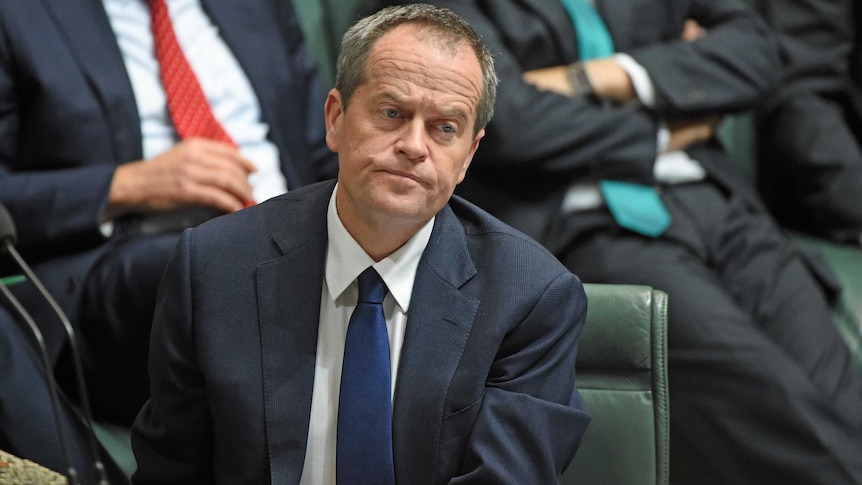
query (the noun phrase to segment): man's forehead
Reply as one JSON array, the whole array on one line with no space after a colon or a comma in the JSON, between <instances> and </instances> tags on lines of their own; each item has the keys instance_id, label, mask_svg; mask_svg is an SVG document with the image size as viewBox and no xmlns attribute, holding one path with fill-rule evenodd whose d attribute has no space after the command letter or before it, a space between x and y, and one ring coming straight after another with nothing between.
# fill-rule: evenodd
<instances>
[{"instance_id":1,"label":"man's forehead","mask_svg":"<svg viewBox=\"0 0 862 485\"><path fill-rule=\"evenodd\" d=\"M409 81L420 83L422 77L431 81L462 86L458 91L463 90L465 95L481 91L482 77L481 67L475 53L466 42L443 46L440 42L407 42L405 38L413 35L413 31L404 29L399 32L396 28L378 41L369 54L366 74L370 76L392 74L407 77ZM411 27L405 24L398 27Z\"/></svg>"},{"instance_id":2,"label":"man's forehead","mask_svg":"<svg viewBox=\"0 0 862 485\"><path fill-rule=\"evenodd\" d=\"M396 47L409 48L421 47L445 52L452 56L475 54L468 41L438 27L412 22L406 22L393 28L381 36L376 42L372 52L378 49L392 46Z\"/></svg>"}]
</instances>

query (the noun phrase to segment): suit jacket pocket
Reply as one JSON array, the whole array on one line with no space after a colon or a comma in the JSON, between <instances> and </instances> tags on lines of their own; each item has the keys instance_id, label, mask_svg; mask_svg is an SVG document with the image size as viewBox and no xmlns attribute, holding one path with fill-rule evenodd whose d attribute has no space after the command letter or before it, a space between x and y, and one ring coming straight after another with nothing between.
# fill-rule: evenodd
<instances>
[{"instance_id":1,"label":"suit jacket pocket","mask_svg":"<svg viewBox=\"0 0 862 485\"><path fill-rule=\"evenodd\" d=\"M482 404L484 393L478 399L465 407L443 417L441 424L440 439L441 446L446 446L450 442L469 434L472 431L474 423Z\"/></svg>"},{"instance_id":2,"label":"suit jacket pocket","mask_svg":"<svg viewBox=\"0 0 862 485\"><path fill-rule=\"evenodd\" d=\"M472 431L484 398L484 393L476 401L442 418L440 437L440 444L438 458L437 482L444 483L451 477L458 475L461 470L467 444L472 434Z\"/></svg>"}]
</instances>

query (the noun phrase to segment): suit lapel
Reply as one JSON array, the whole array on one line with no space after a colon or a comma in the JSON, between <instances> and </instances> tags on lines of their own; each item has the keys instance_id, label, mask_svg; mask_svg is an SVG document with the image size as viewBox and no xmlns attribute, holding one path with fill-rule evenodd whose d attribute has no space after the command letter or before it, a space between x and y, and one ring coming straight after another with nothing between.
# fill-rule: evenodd
<instances>
[{"instance_id":1,"label":"suit lapel","mask_svg":"<svg viewBox=\"0 0 862 485\"><path fill-rule=\"evenodd\" d=\"M555 36L561 52L565 53L566 59L578 59L578 42L572 20L560 0L520 0L523 4L533 11L536 17L541 18L543 22L549 26L549 32Z\"/></svg>"},{"instance_id":2,"label":"suit lapel","mask_svg":"<svg viewBox=\"0 0 862 485\"><path fill-rule=\"evenodd\" d=\"M617 51L621 51L635 44L632 35L641 29L637 28L634 23L637 16L638 9L643 5L643 2L628 0L595 0L595 5L597 10L604 21L614 41L614 46ZM661 8L649 1L647 7L650 9Z\"/></svg>"},{"instance_id":3,"label":"suit lapel","mask_svg":"<svg viewBox=\"0 0 862 485\"><path fill-rule=\"evenodd\" d=\"M319 317L319 305L307 303L320 301L326 248L325 211L334 183L327 183L309 199L288 202L292 204L311 204L310 208L284 210L285 221L273 239L284 255L258 266L257 285L263 365L264 397L268 448L273 483L298 483L304 462L311 407ZM479 301L459 289L477 273L467 247L463 228L448 205L437 217L431 239L422 257L417 272L399 369L393 408L393 436L396 453L396 476L426 479L435 475L444 405L450 383L459 364L478 309Z\"/></svg>"},{"instance_id":4,"label":"suit lapel","mask_svg":"<svg viewBox=\"0 0 862 485\"><path fill-rule=\"evenodd\" d=\"M445 401L450 383L460 362L479 304L478 300L461 292L459 288L475 274L476 270L469 255L463 228L448 205L438 214L430 241L422 257L416 275L399 369L393 406L393 435L395 454L396 476L420 478L424 481L436 475L435 467L440 439L440 429Z\"/></svg>"},{"instance_id":5,"label":"suit lapel","mask_svg":"<svg viewBox=\"0 0 862 485\"><path fill-rule=\"evenodd\" d=\"M112 130L111 142L116 160L120 162L142 159L142 147L139 117L134 95L115 36L100 0L38 0L43 2L46 10L68 42L71 53L89 82L92 89L102 105L102 111Z\"/></svg>"},{"instance_id":6,"label":"suit lapel","mask_svg":"<svg viewBox=\"0 0 862 485\"><path fill-rule=\"evenodd\" d=\"M272 483L299 483L304 463L312 398L319 319L319 303L322 289L327 238L325 212L332 184L328 184L329 190L314 191L318 196L305 200L291 200L284 203L312 205L304 208L291 207L287 210L282 210L284 222L274 236L274 241L283 253L282 257L259 264L257 275L257 287L263 364L264 404L271 477Z\"/></svg>"}]
</instances>

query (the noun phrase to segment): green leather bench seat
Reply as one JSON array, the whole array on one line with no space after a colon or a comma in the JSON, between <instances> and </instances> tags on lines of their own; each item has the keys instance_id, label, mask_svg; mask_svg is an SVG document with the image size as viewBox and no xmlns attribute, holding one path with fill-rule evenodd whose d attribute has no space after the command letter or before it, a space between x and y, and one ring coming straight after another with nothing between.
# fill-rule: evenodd
<instances>
[{"instance_id":1,"label":"green leather bench seat","mask_svg":"<svg viewBox=\"0 0 862 485\"><path fill-rule=\"evenodd\" d=\"M669 410L667 390L667 294L646 286L585 284L588 300L587 320L580 340L576 370L578 388L590 408L592 420L577 454L563 477L563 484L643 485L668 483Z\"/></svg>"}]
</instances>

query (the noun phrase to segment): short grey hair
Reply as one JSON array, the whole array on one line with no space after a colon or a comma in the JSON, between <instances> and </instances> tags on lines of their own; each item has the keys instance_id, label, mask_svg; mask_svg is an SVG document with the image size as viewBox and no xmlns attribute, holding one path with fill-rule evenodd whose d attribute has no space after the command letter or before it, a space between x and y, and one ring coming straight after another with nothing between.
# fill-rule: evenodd
<instances>
[{"instance_id":1,"label":"short grey hair","mask_svg":"<svg viewBox=\"0 0 862 485\"><path fill-rule=\"evenodd\" d=\"M336 88L341 93L342 101L345 110L354 93L365 80L367 63L370 52L378 40L384 35L402 24L415 24L426 28L449 45L455 47L462 43L468 44L477 56L482 72L482 91L477 108L477 117L474 132L477 133L487 125L493 115L498 79L495 71L493 57L487 45L469 24L451 10L426 4L411 4L402 6L390 6L360 20L350 28L343 36L337 61Z\"/></svg>"}]
</instances>

